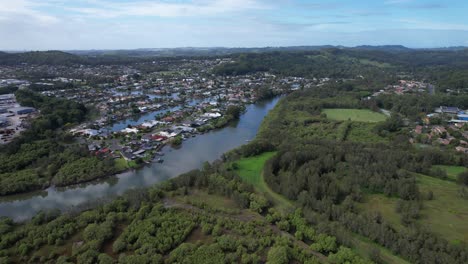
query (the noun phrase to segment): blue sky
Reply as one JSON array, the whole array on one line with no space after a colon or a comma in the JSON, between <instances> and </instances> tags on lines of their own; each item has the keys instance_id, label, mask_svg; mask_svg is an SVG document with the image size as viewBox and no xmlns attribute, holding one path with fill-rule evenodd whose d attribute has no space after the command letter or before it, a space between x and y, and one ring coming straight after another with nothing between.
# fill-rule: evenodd
<instances>
[{"instance_id":1,"label":"blue sky","mask_svg":"<svg viewBox=\"0 0 468 264\"><path fill-rule=\"evenodd\" d=\"M347 46L397 44L414 47L468 46L468 1L456 0L443 1L403 0L364 1L354 0L328 1L318 0L135 0L0 0L0 50L99 49L115 49L189 47L211 47L215 46L238 47L288 46L305 45L343 45Z\"/></svg>"}]
</instances>

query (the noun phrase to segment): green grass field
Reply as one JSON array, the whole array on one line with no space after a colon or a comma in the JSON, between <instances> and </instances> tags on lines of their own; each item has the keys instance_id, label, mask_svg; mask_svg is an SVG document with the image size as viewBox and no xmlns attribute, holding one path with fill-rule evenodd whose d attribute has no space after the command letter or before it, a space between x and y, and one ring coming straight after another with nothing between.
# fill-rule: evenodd
<instances>
[{"instance_id":1,"label":"green grass field","mask_svg":"<svg viewBox=\"0 0 468 264\"><path fill-rule=\"evenodd\" d=\"M409 262L405 260L400 257L395 255L389 250L373 242L369 239L365 237L356 234L352 234L351 242L356 251L362 256L370 256L375 249L379 250L382 263L395 264L409 264Z\"/></svg>"},{"instance_id":2,"label":"green grass field","mask_svg":"<svg viewBox=\"0 0 468 264\"><path fill-rule=\"evenodd\" d=\"M443 180L423 175L417 174L417 181L421 193L427 193L429 190L433 192L434 196L433 200L428 201L424 201L420 219L418 220L419 224L426 227L431 232L453 243L468 242L468 206L468 202L460 197L459 198L458 192L460 188L457 184L451 181ZM370 211L377 211L381 213L383 217L397 229L404 228L401 224L400 219L400 215L395 212L395 209L398 199L394 198L390 198L380 194L372 194L366 196L366 200L361 206L362 209Z\"/></svg>"},{"instance_id":3,"label":"green grass field","mask_svg":"<svg viewBox=\"0 0 468 264\"><path fill-rule=\"evenodd\" d=\"M454 180L456 181L457 179L458 174L468 170L468 168L466 168L462 166L453 166L439 165L435 165L437 166L433 166L433 168L439 168L445 170L449 179Z\"/></svg>"},{"instance_id":4,"label":"green grass field","mask_svg":"<svg viewBox=\"0 0 468 264\"><path fill-rule=\"evenodd\" d=\"M119 158L115 160L115 165L118 171L122 171L127 169L129 168L128 164L126 160L122 158Z\"/></svg>"},{"instance_id":5,"label":"green grass field","mask_svg":"<svg viewBox=\"0 0 468 264\"><path fill-rule=\"evenodd\" d=\"M392 225L395 229L400 230L404 227L401 223L401 218L399 214L395 210L398 199L394 198L388 197L382 194L370 194L365 196L365 202L359 205L360 209L373 212L380 212L386 221Z\"/></svg>"},{"instance_id":6,"label":"green grass field","mask_svg":"<svg viewBox=\"0 0 468 264\"><path fill-rule=\"evenodd\" d=\"M421 222L433 232L455 243L458 241L468 242L468 202L459 196L458 192L460 188L456 183L435 178L423 175L418 175L417 179L419 184L420 190L424 192L431 190L434 194L434 199L430 201L425 201L423 210L422 211L422 218Z\"/></svg>"},{"instance_id":7,"label":"green grass field","mask_svg":"<svg viewBox=\"0 0 468 264\"><path fill-rule=\"evenodd\" d=\"M262 192L271 197L279 209L283 211L290 209L293 205L292 202L280 195L271 190L264 180L262 171L264 166L265 162L276 154L276 152L267 152L257 156L241 159L235 162L238 166L237 171L239 175L244 181L249 183L253 185L258 191Z\"/></svg>"},{"instance_id":8,"label":"green grass field","mask_svg":"<svg viewBox=\"0 0 468 264\"><path fill-rule=\"evenodd\" d=\"M275 152L267 152L257 156L242 159L236 162L238 166L238 172L240 177L245 181L251 184L257 188L261 191L265 192L267 190L267 186L263 179L261 174L264 165L266 161L275 155Z\"/></svg>"},{"instance_id":9,"label":"green grass field","mask_svg":"<svg viewBox=\"0 0 468 264\"><path fill-rule=\"evenodd\" d=\"M326 114L328 118L332 120L343 121L349 120L353 121L362 122L370 122L372 123L384 121L386 120L386 116L383 114L375 112L365 109L324 109L322 112Z\"/></svg>"}]
</instances>

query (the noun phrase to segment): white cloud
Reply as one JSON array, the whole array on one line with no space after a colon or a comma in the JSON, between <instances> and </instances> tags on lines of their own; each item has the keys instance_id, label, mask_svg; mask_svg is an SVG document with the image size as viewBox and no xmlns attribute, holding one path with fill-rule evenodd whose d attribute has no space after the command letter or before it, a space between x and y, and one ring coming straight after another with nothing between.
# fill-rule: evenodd
<instances>
[{"instance_id":1,"label":"white cloud","mask_svg":"<svg viewBox=\"0 0 468 264\"><path fill-rule=\"evenodd\" d=\"M411 0L388 0L383 3L390 5L401 4L405 4L410 3L413 1Z\"/></svg>"},{"instance_id":2,"label":"white cloud","mask_svg":"<svg viewBox=\"0 0 468 264\"><path fill-rule=\"evenodd\" d=\"M442 30L468 30L468 24L447 23L443 22L432 21L428 21L413 19L400 19L396 22L400 22L404 28L413 29L421 29Z\"/></svg>"},{"instance_id":3,"label":"white cloud","mask_svg":"<svg viewBox=\"0 0 468 264\"><path fill-rule=\"evenodd\" d=\"M234 12L249 10L259 10L272 8L263 1L255 0L195 0L188 2L149 1L137 1L121 3L99 0L101 1L92 1L92 7L68 7L67 9L81 14L108 18L124 16L145 16L168 17L208 16L224 14Z\"/></svg>"},{"instance_id":4,"label":"white cloud","mask_svg":"<svg viewBox=\"0 0 468 264\"><path fill-rule=\"evenodd\" d=\"M42 25L47 25L59 22L59 19L56 17L36 10L34 9L42 5L28 0L13 0L15 1L7 0L0 0L0 16L4 22L10 20L28 20L34 23L38 23Z\"/></svg>"},{"instance_id":5,"label":"white cloud","mask_svg":"<svg viewBox=\"0 0 468 264\"><path fill-rule=\"evenodd\" d=\"M411 44L428 39L427 45L465 43L467 36L465 31L461 33L452 30L468 30L468 26L462 21L458 24L436 23L437 18L425 20L417 16L407 19L391 18L381 11L348 9L344 11L346 20L336 20L336 15L331 7L327 12L320 10L320 16L307 16L307 6L302 6L295 0L153 0L120 1L101 0L0 0L0 36L9 36L0 40L0 49L18 50L25 49L119 49L192 46L262 46L332 44L367 44L386 43ZM408 4L408 0L389 0L395 4ZM376 14L382 17L377 23L372 23ZM442 35L444 30L448 32L443 38L437 37ZM396 30L382 32L390 27ZM430 31L425 29L439 30ZM390 36L394 39L392 43Z\"/></svg>"}]
</instances>

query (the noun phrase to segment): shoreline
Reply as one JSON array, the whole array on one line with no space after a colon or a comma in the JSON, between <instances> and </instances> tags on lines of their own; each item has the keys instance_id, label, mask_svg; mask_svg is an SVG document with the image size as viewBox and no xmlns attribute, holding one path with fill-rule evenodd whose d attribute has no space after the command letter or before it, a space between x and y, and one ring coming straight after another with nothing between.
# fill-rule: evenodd
<instances>
[{"instance_id":1,"label":"shoreline","mask_svg":"<svg viewBox=\"0 0 468 264\"><path fill-rule=\"evenodd\" d=\"M283 96L275 96L257 104L248 105L238 121L228 123L220 129L212 129L204 133L200 133L201 137L190 138L182 144L182 148L177 149L169 148L167 143L162 151L165 155L165 161L161 164L142 164L137 168L131 168L119 171L119 173L108 175L88 181L62 187L53 186L46 189L14 194L0 197L0 210L3 216L8 217L17 222L29 219L41 211L59 210L64 212L70 210L81 210L86 205L105 200L109 197L117 197L132 189L146 188L179 176L191 170L201 168L206 161L211 162L222 157L222 155L244 144L255 137L264 118Z\"/></svg>"},{"instance_id":2,"label":"shoreline","mask_svg":"<svg viewBox=\"0 0 468 264\"><path fill-rule=\"evenodd\" d=\"M84 184L90 184L94 182L99 183L111 178L116 177L120 174L126 173L128 172L141 170L142 168L158 162L145 162L139 164L135 167L129 167L125 169L117 171L111 174L99 177L93 179L80 181L72 184L62 186L58 186L51 184L49 184L40 189L33 190L24 192L13 193L5 195L0 195L0 203L7 202L9 201L3 201L4 199L9 200L16 196L26 196L41 192L47 192L47 190L51 188L56 189L72 189L77 186ZM215 131L221 130L229 126L231 123L239 121L239 117L238 119L228 121L224 126L217 128L212 128L208 130L201 132L196 133L200 135L206 134ZM169 142L164 142L156 149L157 153L165 147L169 147L176 148L170 144L170 140L166 140ZM183 147L183 140L181 144L176 147L180 148ZM11 199L13 201L22 199ZM123 160L123 157L118 158ZM127 163L129 162L124 159Z\"/></svg>"}]
</instances>

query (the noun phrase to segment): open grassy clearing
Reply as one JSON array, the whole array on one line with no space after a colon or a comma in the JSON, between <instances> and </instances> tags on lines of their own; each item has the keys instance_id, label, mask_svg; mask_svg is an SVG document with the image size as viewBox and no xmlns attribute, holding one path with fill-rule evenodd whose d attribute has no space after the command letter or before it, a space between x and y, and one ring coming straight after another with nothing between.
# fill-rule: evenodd
<instances>
[{"instance_id":1,"label":"open grassy clearing","mask_svg":"<svg viewBox=\"0 0 468 264\"><path fill-rule=\"evenodd\" d=\"M240 177L245 181L251 184L259 191L264 193L273 199L276 205L280 210L285 211L293 207L292 202L280 195L271 190L264 180L262 171L264 166L265 162L276 154L276 152L267 152L257 156L242 159L235 162L237 165L237 171Z\"/></svg>"},{"instance_id":2,"label":"open grassy clearing","mask_svg":"<svg viewBox=\"0 0 468 264\"><path fill-rule=\"evenodd\" d=\"M434 196L433 200L425 200L421 211L421 215L418 223L425 227L430 231L454 243L464 242L468 242L468 206L468 202L457 195L460 188L456 183L431 177L425 175L417 174L418 185L422 193L433 192ZM401 223L399 214L395 212L396 204L399 199L387 197L381 194L372 194L367 196L361 208L368 211L380 212L384 218L396 228L404 228Z\"/></svg>"},{"instance_id":3,"label":"open grassy clearing","mask_svg":"<svg viewBox=\"0 0 468 264\"><path fill-rule=\"evenodd\" d=\"M423 210L422 211L422 218L421 222L429 229L433 232L450 241L456 243L461 241L468 242L468 202L460 197L458 194L460 187L456 183L435 178L423 175L418 175L417 178L421 191L425 192L431 190L434 194L434 199L430 201L425 201Z\"/></svg>"},{"instance_id":4,"label":"open grassy clearing","mask_svg":"<svg viewBox=\"0 0 468 264\"><path fill-rule=\"evenodd\" d=\"M257 188L261 191L266 192L268 187L263 180L261 173L262 170L266 161L275 155L275 152L267 152L257 156L246 158L240 160L235 162L237 165L237 170L240 177L246 182L251 184Z\"/></svg>"},{"instance_id":5,"label":"open grassy clearing","mask_svg":"<svg viewBox=\"0 0 468 264\"><path fill-rule=\"evenodd\" d=\"M229 209L231 211L240 210L239 206L232 200L224 196L212 194L208 194L207 192L199 190L195 190L190 192L190 194L186 196L179 196L174 198L179 202L183 203L195 205L206 205L207 207L222 211Z\"/></svg>"},{"instance_id":6,"label":"open grassy clearing","mask_svg":"<svg viewBox=\"0 0 468 264\"><path fill-rule=\"evenodd\" d=\"M354 247L359 254L365 256L370 256L373 250L378 250L380 253L380 258L383 263L394 264L409 264L409 262L405 260L400 257L395 255L389 250L379 245L364 237L359 235L353 234L352 242Z\"/></svg>"},{"instance_id":7,"label":"open grassy clearing","mask_svg":"<svg viewBox=\"0 0 468 264\"><path fill-rule=\"evenodd\" d=\"M326 114L329 119L333 120L344 121L348 120L360 122L369 122L373 123L378 122L385 121L386 117L385 115L380 113L374 112L370 110L364 109L324 109L322 112Z\"/></svg>"},{"instance_id":8,"label":"open grassy clearing","mask_svg":"<svg viewBox=\"0 0 468 264\"><path fill-rule=\"evenodd\" d=\"M388 197L382 194L370 194L365 196L365 200L363 204L359 204L360 209L371 212L379 212L387 222L391 224L396 229L400 230L404 228L401 222L401 218L399 214L395 210L398 198Z\"/></svg>"},{"instance_id":9,"label":"open grassy clearing","mask_svg":"<svg viewBox=\"0 0 468 264\"><path fill-rule=\"evenodd\" d=\"M453 166L439 165L435 165L437 166L433 166L433 168L439 168L445 171L446 171L448 178L456 181L457 179L458 174L468 170L468 168L461 166Z\"/></svg>"}]
</instances>

